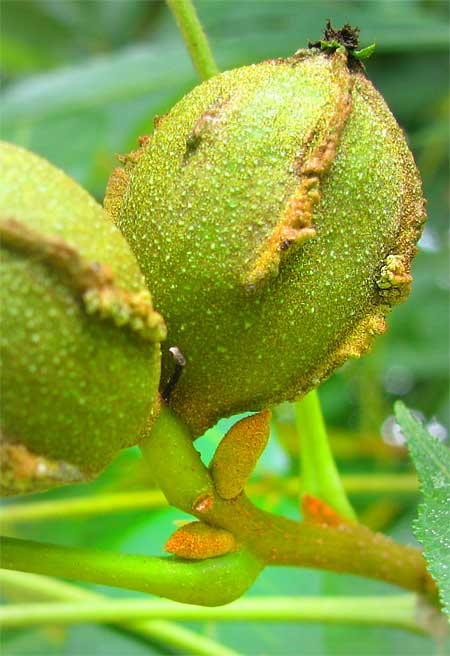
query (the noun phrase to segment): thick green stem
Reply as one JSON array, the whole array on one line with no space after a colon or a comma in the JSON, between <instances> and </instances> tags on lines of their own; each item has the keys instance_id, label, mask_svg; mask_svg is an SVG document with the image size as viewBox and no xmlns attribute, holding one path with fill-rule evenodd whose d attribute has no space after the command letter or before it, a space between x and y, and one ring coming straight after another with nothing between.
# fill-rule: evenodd
<instances>
[{"instance_id":1,"label":"thick green stem","mask_svg":"<svg viewBox=\"0 0 450 656\"><path fill-rule=\"evenodd\" d=\"M195 8L191 0L166 0L169 7L175 18L195 67L202 80L206 80L220 72L215 62L205 33L198 18Z\"/></svg>"},{"instance_id":2,"label":"thick green stem","mask_svg":"<svg viewBox=\"0 0 450 656\"><path fill-rule=\"evenodd\" d=\"M0 628L17 628L26 626L47 624L96 623L120 623L145 619L188 621L231 621L312 622L341 623L395 627L419 633L425 633L425 629L417 623L417 599L413 594L381 598L377 597L276 597L254 598L236 601L226 606L215 608L181 605L165 601L152 601L131 599L109 600L101 600L65 603L18 604L0 610Z\"/></svg>"},{"instance_id":3,"label":"thick green stem","mask_svg":"<svg viewBox=\"0 0 450 656\"><path fill-rule=\"evenodd\" d=\"M198 656L238 656L235 652L208 638L197 634L190 630L168 621L153 620L122 622L118 619L111 617L110 622L115 624L121 629L139 636L145 639L178 649L184 654L192 654ZM66 583L42 576L4 570L0 570L0 589L6 596L47 599L52 599L64 602L73 602L97 606L108 602L108 598L97 593ZM12 606L17 623L19 617L25 618L23 614L17 612L19 605ZM4 628L12 626L6 621Z\"/></svg>"},{"instance_id":4,"label":"thick green stem","mask_svg":"<svg viewBox=\"0 0 450 656\"><path fill-rule=\"evenodd\" d=\"M434 592L435 588L431 578L427 573L424 560L419 550L398 544L386 536L371 532L368 528L356 523L342 524L334 527L306 522L297 522L265 512L255 507L244 494L228 501L220 498L215 489L210 475L194 446L188 429L167 407L163 407L161 413L150 434L141 444L141 450L158 484L171 504L215 526L227 529L234 534L238 542L249 548L259 559L267 564L312 567L360 575L383 580L417 592Z\"/></svg>"},{"instance_id":5,"label":"thick green stem","mask_svg":"<svg viewBox=\"0 0 450 656\"><path fill-rule=\"evenodd\" d=\"M194 447L191 434L187 428L167 406L162 405L159 416L154 424L148 437L141 442L140 447L144 458L147 463L155 481L171 504L189 513L193 512L202 499L213 499L216 495L215 488L210 473L202 462L199 454Z\"/></svg>"},{"instance_id":6,"label":"thick green stem","mask_svg":"<svg viewBox=\"0 0 450 656\"><path fill-rule=\"evenodd\" d=\"M185 561L174 558L163 558L132 555L84 548L55 545L5 537L0 538L1 564L3 568L60 577L129 589L167 597L181 602L205 605L219 605L230 602L243 594L253 582L262 567L257 559L245 550L235 552L219 558L196 561Z\"/></svg>"},{"instance_id":7,"label":"thick green stem","mask_svg":"<svg viewBox=\"0 0 450 656\"><path fill-rule=\"evenodd\" d=\"M356 515L348 499L334 460L330 447L321 410L318 394L315 389L300 401L295 403L295 412L297 428L300 438L301 474L301 494L307 493L322 500L337 511L344 518L355 520Z\"/></svg>"}]
</instances>

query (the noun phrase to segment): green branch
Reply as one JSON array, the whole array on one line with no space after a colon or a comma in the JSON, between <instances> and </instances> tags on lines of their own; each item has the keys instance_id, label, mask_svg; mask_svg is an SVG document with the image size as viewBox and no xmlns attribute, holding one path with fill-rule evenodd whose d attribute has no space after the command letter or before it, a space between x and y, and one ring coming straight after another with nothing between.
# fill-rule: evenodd
<instances>
[{"instance_id":1,"label":"green branch","mask_svg":"<svg viewBox=\"0 0 450 656\"><path fill-rule=\"evenodd\" d=\"M426 633L425 628L417 623L417 599L413 594L389 597L270 597L239 600L220 608L208 608L196 606L179 605L172 602L129 599L94 601L90 602L17 604L0 610L0 627L4 629L46 624L101 623L109 622L120 623L145 619L188 621L232 621L247 622L252 621L341 623L395 627L418 633Z\"/></svg>"},{"instance_id":2,"label":"green branch","mask_svg":"<svg viewBox=\"0 0 450 656\"><path fill-rule=\"evenodd\" d=\"M171 622L158 620L148 620L122 623L118 618L109 620L120 629L139 636L147 640L156 641L161 644L180 650L184 654L192 654L196 656L238 656L235 652L210 639ZM19 596L27 598L38 598L59 600L58 607L61 602L73 602L97 606L108 602L108 598L100 594L66 583L42 576L4 570L0 570L0 587L4 595ZM15 612L16 622L21 615L17 611L18 605L12 607ZM4 628L8 628L5 623Z\"/></svg>"},{"instance_id":3,"label":"green branch","mask_svg":"<svg viewBox=\"0 0 450 656\"><path fill-rule=\"evenodd\" d=\"M219 72L210 48L208 40L199 20L194 6L191 0L167 0L167 4L175 18L185 43L195 67L202 80L206 80L215 75Z\"/></svg>"},{"instance_id":4,"label":"green branch","mask_svg":"<svg viewBox=\"0 0 450 656\"><path fill-rule=\"evenodd\" d=\"M315 389L302 399L294 404L297 428L300 439L301 473L301 494L307 493L322 500L337 511L344 518L356 520L355 512L349 502L331 451L321 410L318 394Z\"/></svg>"},{"instance_id":5,"label":"green branch","mask_svg":"<svg viewBox=\"0 0 450 656\"><path fill-rule=\"evenodd\" d=\"M427 594L434 598L436 586L427 572L421 552L415 548L399 545L386 536L375 533L360 524L354 523L331 526L309 521L298 522L265 512L254 506L243 493L230 501L219 498L210 475L194 446L188 429L167 407L163 408L149 435L141 445L144 457L158 484L171 504L210 524L230 531L245 549L222 557L198 561L184 561L168 558L155 558L44 544L4 537L1 542L3 563L5 568L59 576L153 593L183 602L210 605L227 603L245 592L257 576L264 564L310 567L359 575L382 580L416 592Z\"/></svg>"},{"instance_id":6,"label":"green branch","mask_svg":"<svg viewBox=\"0 0 450 656\"><path fill-rule=\"evenodd\" d=\"M186 561L168 557L156 557L132 555L85 548L55 545L6 537L1 537L0 541L1 561L2 568L59 577L129 589L166 597L185 603L216 605L227 603L241 596L253 582L262 567L257 559L244 550L232 553L222 557L198 561Z\"/></svg>"},{"instance_id":7,"label":"green branch","mask_svg":"<svg viewBox=\"0 0 450 656\"><path fill-rule=\"evenodd\" d=\"M263 511L253 505L243 493L231 500L224 500L217 493L210 475L194 446L189 429L164 405L149 435L140 445L145 459L157 483L171 504L214 526L220 527L232 532L239 543L245 545L262 562L269 565L290 565L316 568L359 575L382 580L413 591L435 595L435 585L426 570L425 562L421 553L418 549L398 544L386 536L371 531L366 527L354 522L331 526L310 522L298 522Z\"/></svg>"}]
</instances>

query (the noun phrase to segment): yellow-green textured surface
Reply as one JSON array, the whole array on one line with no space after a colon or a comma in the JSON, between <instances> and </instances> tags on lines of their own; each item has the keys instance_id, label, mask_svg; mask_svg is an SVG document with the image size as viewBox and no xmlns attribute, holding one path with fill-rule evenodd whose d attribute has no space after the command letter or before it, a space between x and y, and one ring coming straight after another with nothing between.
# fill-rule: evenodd
<instances>
[{"instance_id":1,"label":"yellow-green textured surface","mask_svg":"<svg viewBox=\"0 0 450 656\"><path fill-rule=\"evenodd\" d=\"M23 444L37 455L64 461L80 469L80 474L89 477L105 466L120 448L136 443L140 430L153 411L160 371L160 346L141 339L126 328L119 328L111 321L87 315L81 298L68 284L60 272L46 261L13 248L4 247L1 260L2 279L1 292L2 322L1 339L3 368L2 375L2 428L8 442ZM145 285L135 260L123 238L99 205L75 182L41 158L9 144L1 144L0 219L19 221L45 237L60 237L88 261L108 265L114 273L116 282L130 291L138 291Z\"/></svg>"},{"instance_id":2,"label":"yellow-green textured surface","mask_svg":"<svg viewBox=\"0 0 450 656\"><path fill-rule=\"evenodd\" d=\"M377 283L389 254L400 255L407 273L424 214L420 180L403 134L380 95L359 71L344 72L335 57L309 52L295 59L272 61L227 72L195 88L158 123L136 166L127 170L130 177L116 220L132 246L151 289L157 307L168 323L168 337L163 354L163 381L167 381L174 367L168 347L178 345L188 361L170 401L197 435L221 417L240 411L255 410L303 395L350 356L363 352L374 333L383 331L383 317L393 303L407 294L381 293ZM243 283L262 248L284 216L287 203L302 181L301 167L321 140L333 139L333 117L342 97L344 83L351 96L351 109L340 134L331 165L320 181L320 200L313 209L312 223L318 235L280 255L281 263L254 291Z\"/></svg>"}]
</instances>

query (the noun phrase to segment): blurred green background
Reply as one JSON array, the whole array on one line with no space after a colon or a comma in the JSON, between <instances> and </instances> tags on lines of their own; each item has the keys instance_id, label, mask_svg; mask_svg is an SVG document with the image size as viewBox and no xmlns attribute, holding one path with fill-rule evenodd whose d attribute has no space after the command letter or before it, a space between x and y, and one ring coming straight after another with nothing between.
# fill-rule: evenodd
<instances>
[{"instance_id":1,"label":"blurred green background","mask_svg":"<svg viewBox=\"0 0 450 656\"><path fill-rule=\"evenodd\" d=\"M379 339L371 354L344 366L319 391L341 471L349 475L407 474L412 471L403 448L386 446L381 437L381 425L392 412L392 402L401 397L406 404L448 428L449 399L448 394L449 332L448 297L448 154L449 150L448 33L448 2L429 0L348 1L198 0L196 4L221 70L273 57L286 56L321 36L327 17L339 28L346 21L361 28L361 46L376 42L376 54L367 62L367 71L405 130L423 177L429 219L414 266L414 287L408 302L392 312L388 333ZM2 82L1 137L31 149L67 171L101 200L116 154L134 149L137 136L153 131L153 116L164 113L198 81L173 20L163 2L142 0L2 0L1 69ZM433 654L433 642L392 629L266 623L197 625L196 629L246 654L346 655ZM159 554L181 512L164 508L83 519L72 519L6 526L7 533L67 544L90 545L133 552ZM94 655L167 653L165 646L144 644L133 637L108 628L80 627L9 632L2 637L4 655L41 654ZM296 499L281 491L278 483L297 473L296 443L290 407L279 409L279 425L255 476L259 484L257 500L262 506L296 517ZM279 568L265 571L249 594L388 594L396 591L383 584L320 572ZM352 499L366 522L407 542L413 541L410 527L416 511L417 494L386 492L373 495L354 492ZM137 489L151 485L135 451L125 452L96 483L42 494L35 501ZM198 442L206 458L230 422L225 420ZM108 589L110 595L130 594Z\"/></svg>"}]
</instances>

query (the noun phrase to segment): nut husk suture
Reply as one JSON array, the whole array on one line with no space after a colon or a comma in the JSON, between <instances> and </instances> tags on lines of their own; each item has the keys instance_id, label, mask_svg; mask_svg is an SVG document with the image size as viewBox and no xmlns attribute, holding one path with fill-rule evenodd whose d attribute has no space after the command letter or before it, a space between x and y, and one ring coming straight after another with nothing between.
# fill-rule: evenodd
<instances>
[{"instance_id":1,"label":"nut husk suture","mask_svg":"<svg viewBox=\"0 0 450 656\"><path fill-rule=\"evenodd\" d=\"M411 282L410 265L425 217L420 178L403 133L380 94L365 76L360 66L348 66L346 50L339 48L334 53L303 49L290 58L270 61L225 72L191 90L156 126L155 131L111 178L104 204L130 243L168 327L167 347L163 347L163 386L170 378L174 366L167 348L177 345L187 361L169 402L197 436L222 417L302 397L350 357L359 357L386 328L385 317L392 307L406 298Z\"/></svg>"}]
</instances>

